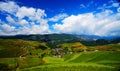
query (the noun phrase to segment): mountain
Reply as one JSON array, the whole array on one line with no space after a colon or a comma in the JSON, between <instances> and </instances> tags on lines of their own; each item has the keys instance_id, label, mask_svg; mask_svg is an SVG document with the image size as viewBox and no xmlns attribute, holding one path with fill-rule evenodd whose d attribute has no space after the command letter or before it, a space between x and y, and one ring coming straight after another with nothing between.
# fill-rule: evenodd
<instances>
[{"instance_id":1,"label":"mountain","mask_svg":"<svg viewBox=\"0 0 120 71\"><path fill-rule=\"evenodd\" d=\"M92 35L74 35L77 37L83 40L84 41L93 41L98 39L102 39L101 38L100 36Z\"/></svg>"},{"instance_id":2,"label":"mountain","mask_svg":"<svg viewBox=\"0 0 120 71\"><path fill-rule=\"evenodd\" d=\"M51 47L56 47L57 44L68 43L80 41L80 39L75 36L67 34L47 34L43 35L23 35L9 36L1 36L0 38L9 39L20 39L29 40L41 42L45 42Z\"/></svg>"},{"instance_id":3,"label":"mountain","mask_svg":"<svg viewBox=\"0 0 120 71\"><path fill-rule=\"evenodd\" d=\"M85 41L93 41L99 39L111 40L112 39L119 38L120 36L103 36L91 35L74 35L77 37Z\"/></svg>"},{"instance_id":4,"label":"mountain","mask_svg":"<svg viewBox=\"0 0 120 71\"><path fill-rule=\"evenodd\" d=\"M83 44L88 46L103 45L113 43L119 43L120 41L120 37L116 36L107 36L109 37L103 36L104 37L93 35L80 35L66 34L45 34L43 35L37 34L33 35L22 35L8 36L0 36L0 38L2 38L7 39L5 38L10 39L17 39L30 40L35 41L48 43L46 44L52 48L54 48L59 44L68 43L79 42L83 43Z\"/></svg>"}]
</instances>

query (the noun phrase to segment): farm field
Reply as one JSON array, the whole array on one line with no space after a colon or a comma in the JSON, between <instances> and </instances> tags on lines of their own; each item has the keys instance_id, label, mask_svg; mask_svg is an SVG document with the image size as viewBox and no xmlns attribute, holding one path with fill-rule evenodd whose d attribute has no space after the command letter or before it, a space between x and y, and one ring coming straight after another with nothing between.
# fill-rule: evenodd
<instances>
[{"instance_id":1,"label":"farm field","mask_svg":"<svg viewBox=\"0 0 120 71\"><path fill-rule=\"evenodd\" d=\"M101 52L97 51L99 52L89 52L77 54L72 54L71 58L67 59L69 60L64 61L65 57L63 58L55 58L47 56L42 59L46 62L46 64L38 66L27 68L19 70L22 71L40 71L38 70L43 71L119 71L120 63L120 58L118 58L120 55L119 56L120 51L99 51ZM67 55L66 58L68 58Z\"/></svg>"},{"instance_id":2,"label":"farm field","mask_svg":"<svg viewBox=\"0 0 120 71\"><path fill-rule=\"evenodd\" d=\"M100 45L92 46L87 46L77 41L78 42L62 43L56 44L56 46L51 47L45 42L32 41L28 40L18 39L0 39L0 71L119 71L120 69L120 45L119 43L113 44Z\"/></svg>"}]
</instances>

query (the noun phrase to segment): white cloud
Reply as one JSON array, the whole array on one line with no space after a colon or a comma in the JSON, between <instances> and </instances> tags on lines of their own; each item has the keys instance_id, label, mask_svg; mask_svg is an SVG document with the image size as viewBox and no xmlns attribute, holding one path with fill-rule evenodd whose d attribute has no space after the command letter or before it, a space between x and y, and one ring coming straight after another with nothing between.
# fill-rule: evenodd
<instances>
[{"instance_id":1,"label":"white cloud","mask_svg":"<svg viewBox=\"0 0 120 71\"><path fill-rule=\"evenodd\" d=\"M22 21L21 19L19 23L25 25L23 24L28 24L28 22L27 21L23 19Z\"/></svg>"},{"instance_id":2,"label":"white cloud","mask_svg":"<svg viewBox=\"0 0 120 71\"><path fill-rule=\"evenodd\" d=\"M119 7L119 3L113 3L112 6L115 7Z\"/></svg>"},{"instance_id":3,"label":"white cloud","mask_svg":"<svg viewBox=\"0 0 120 71\"><path fill-rule=\"evenodd\" d=\"M7 16L6 19L8 22L14 24L15 22L15 21L11 16Z\"/></svg>"},{"instance_id":4,"label":"white cloud","mask_svg":"<svg viewBox=\"0 0 120 71\"><path fill-rule=\"evenodd\" d=\"M80 14L76 16L74 15L72 15L66 18L62 21L63 22L59 24L57 23L54 25L53 26L56 31L56 32L63 33L67 33L82 34L97 35L103 36L110 35L114 35L112 34L116 35L120 35L120 28L119 30L120 24L120 18L119 20L120 15L119 13L117 14L111 15L112 11L111 10L107 10L105 11L100 13L94 14L92 13ZM117 32L112 32L115 31Z\"/></svg>"},{"instance_id":5,"label":"white cloud","mask_svg":"<svg viewBox=\"0 0 120 71\"><path fill-rule=\"evenodd\" d=\"M0 25L0 30L2 30L6 33L10 33L14 31L15 29L15 27L13 26L11 26L7 24L4 24Z\"/></svg>"},{"instance_id":6,"label":"white cloud","mask_svg":"<svg viewBox=\"0 0 120 71\"><path fill-rule=\"evenodd\" d=\"M7 2L0 2L0 11L6 12L11 14L15 14L19 8L19 7L15 2L9 1Z\"/></svg>"},{"instance_id":7,"label":"white cloud","mask_svg":"<svg viewBox=\"0 0 120 71\"><path fill-rule=\"evenodd\" d=\"M47 34L51 32L48 30L48 26L44 26L36 25L32 25L31 28L30 28L26 26L21 27L23 28L19 28L17 34Z\"/></svg>"},{"instance_id":8,"label":"white cloud","mask_svg":"<svg viewBox=\"0 0 120 71\"><path fill-rule=\"evenodd\" d=\"M2 25L0 25L0 35L9 35L24 34L46 34L52 32L49 30L49 26L47 22L48 22L46 18L45 20L46 15L44 10L40 9L32 8L33 7L27 8L29 7L21 6L21 7L14 2L13 1L9 1L7 2L0 2L0 11L7 13L8 13L6 18L6 22L5 20L0 21L1 24L2 22ZM5 23L7 24L4 24Z\"/></svg>"},{"instance_id":9,"label":"white cloud","mask_svg":"<svg viewBox=\"0 0 120 71\"><path fill-rule=\"evenodd\" d=\"M6 18L7 22L14 26L17 25L24 25L29 24L27 23L29 22L24 19L20 19L16 21L15 22L15 18L12 18L12 17L8 15Z\"/></svg>"},{"instance_id":10,"label":"white cloud","mask_svg":"<svg viewBox=\"0 0 120 71\"><path fill-rule=\"evenodd\" d=\"M97 8L100 9L104 11L107 9L116 8L120 7L119 6L119 3L116 2L112 0L111 0L107 3L109 4L104 4L101 6Z\"/></svg>"},{"instance_id":11,"label":"white cloud","mask_svg":"<svg viewBox=\"0 0 120 71\"><path fill-rule=\"evenodd\" d=\"M61 21L62 19L62 23L57 23L53 25L54 31L58 32L59 33L68 33L83 34L87 34L102 35L100 36L107 35L120 35L120 28L119 30L120 24L120 13L114 14L113 11L109 10L106 10L106 7L107 8L112 6L117 7L117 4L113 4L110 6L104 4L105 9L104 10L106 11L104 11L100 13L95 13L97 14L90 13L75 15L68 16L67 14L63 13L64 14L59 14L51 18L47 19L44 18L48 15L46 15L45 10L22 6L21 7L14 2L13 1L10 1L6 2L0 2L0 11L7 13L6 21L4 20L0 20L0 35L8 35L25 34L44 34L51 33L50 29L49 28L48 21L55 22Z\"/></svg>"},{"instance_id":12,"label":"white cloud","mask_svg":"<svg viewBox=\"0 0 120 71\"><path fill-rule=\"evenodd\" d=\"M113 14L113 11L111 10L106 10L100 13L97 13L96 16L100 18L104 18L109 16L109 15Z\"/></svg>"},{"instance_id":13,"label":"white cloud","mask_svg":"<svg viewBox=\"0 0 120 71\"><path fill-rule=\"evenodd\" d=\"M25 17L34 16L35 12L35 9L33 8L27 8L23 6L24 7L19 8L16 14L17 17L21 19Z\"/></svg>"},{"instance_id":14,"label":"white cloud","mask_svg":"<svg viewBox=\"0 0 120 71\"><path fill-rule=\"evenodd\" d=\"M31 20L39 20L44 17L46 16L45 11L41 9L29 8L22 6L24 7L19 8L18 13L17 11L16 16L20 19L25 18L23 17L27 17Z\"/></svg>"},{"instance_id":15,"label":"white cloud","mask_svg":"<svg viewBox=\"0 0 120 71\"><path fill-rule=\"evenodd\" d=\"M119 12L120 14L120 6L117 10L117 12Z\"/></svg>"},{"instance_id":16,"label":"white cloud","mask_svg":"<svg viewBox=\"0 0 120 71\"><path fill-rule=\"evenodd\" d=\"M63 14L59 14L49 19L49 21L56 22L65 18L69 16L68 15L64 13Z\"/></svg>"}]
</instances>

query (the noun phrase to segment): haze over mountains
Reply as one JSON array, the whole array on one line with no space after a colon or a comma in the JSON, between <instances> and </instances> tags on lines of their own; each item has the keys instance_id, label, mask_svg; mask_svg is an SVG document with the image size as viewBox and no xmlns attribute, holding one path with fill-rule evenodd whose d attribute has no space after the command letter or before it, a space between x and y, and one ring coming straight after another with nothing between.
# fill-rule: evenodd
<instances>
[{"instance_id":1,"label":"haze over mountains","mask_svg":"<svg viewBox=\"0 0 120 71\"><path fill-rule=\"evenodd\" d=\"M80 35L66 34L47 34L43 35L37 34L33 34L35 35L22 35L8 36L0 36L0 38L4 38L15 39L22 39L35 41L42 42L46 42L48 45L53 46L54 46L61 43L66 43L77 42L81 42L86 45L100 45L114 43L119 43L120 41L120 37L118 36L110 36L106 37L108 36L103 37L94 35Z\"/></svg>"}]
</instances>

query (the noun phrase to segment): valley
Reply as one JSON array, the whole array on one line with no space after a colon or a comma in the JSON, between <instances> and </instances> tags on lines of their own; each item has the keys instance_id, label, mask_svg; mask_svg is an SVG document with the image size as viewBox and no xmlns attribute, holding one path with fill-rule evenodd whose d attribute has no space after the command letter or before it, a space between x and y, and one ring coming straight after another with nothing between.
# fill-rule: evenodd
<instances>
[{"instance_id":1,"label":"valley","mask_svg":"<svg viewBox=\"0 0 120 71\"><path fill-rule=\"evenodd\" d=\"M109 39L109 40L104 39L90 40L86 40L86 41L73 35L65 34L54 34L50 35L25 35L0 37L0 71L119 71L120 69L120 43L118 38Z\"/></svg>"}]
</instances>

